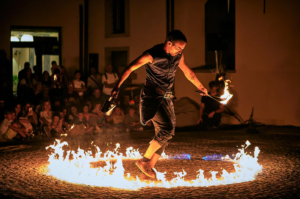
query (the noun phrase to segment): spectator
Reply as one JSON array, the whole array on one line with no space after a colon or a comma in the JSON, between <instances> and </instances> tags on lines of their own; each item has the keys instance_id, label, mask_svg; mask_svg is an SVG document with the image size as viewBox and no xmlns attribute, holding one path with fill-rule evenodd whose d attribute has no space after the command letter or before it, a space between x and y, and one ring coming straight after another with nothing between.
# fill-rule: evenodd
<instances>
[{"instance_id":1,"label":"spectator","mask_svg":"<svg viewBox=\"0 0 300 199\"><path fill-rule=\"evenodd\" d=\"M91 93L96 89L100 89L101 91L103 86L102 83L102 76L98 74L97 75L97 71L95 67L91 67L90 69L90 73L91 73L89 77L87 79L87 88L89 91L89 93Z\"/></svg>"},{"instance_id":2,"label":"spectator","mask_svg":"<svg viewBox=\"0 0 300 199\"><path fill-rule=\"evenodd\" d=\"M115 73L113 73L113 68L111 64L108 64L106 67L106 71L102 77L102 82L104 86L103 87L103 93L105 98L109 98L111 94L111 92L115 85L118 79L118 75Z\"/></svg>"},{"instance_id":3,"label":"spectator","mask_svg":"<svg viewBox=\"0 0 300 199\"><path fill-rule=\"evenodd\" d=\"M23 108L21 117L19 119L22 117L23 119L27 120L33 125L37 125L38 123L37 115L33 110L32 105L30 103L26 103L24 107Z\"/></svg>"},{"instance_id":4,"label":"spectator","mask_svg":"<svg viewBox=\"0 0 300 199\"><path fill-rule=\"evenodd\" d=\"M41 75L41 70L40 68L42 67L39 67L35 65L34 67L33 65L33 70L34 72L31 77L32 81L33 79L33 83L35 86L36 82L41 82L42 80L42 75L41 77L42 73ZM35 78L35 82L34 80Z\"/></svg>"},{"instance_id":5,"label":"spectator","mask_svg":"<svg viewBox=\"0 0 300 199\"><path fill-rule=\"evenodd\" d=\"M14 108L15 116L16 116L16 120L20 120L19 119L22 115L21 108L21 104L19 103L17 103Z\"/></svg>"},{"instance_id":6,"label":"spectator","mask_svg":"<svg viewBox=\"0 0 300 199\"><path fill-rule=\"evenodd\" d=\"M57 112L58 111L61 109L61 101L59 100L55 100L53 104L54 105L52 109L52 110Z\"/></svg>"},{"instance_id":7,"label":"spectator","mask_svg":"<svg viewBox=\"0 0 300 199\"><path fill-rule=\"evenodd\" d=\"M62 126L63 122L63 118L60 118L60 115L56 113L53 114L53 119L50 127L49 127L51 134L52 137L59 137L61 136L59 135L64 133Z\"/></svg>"},{"instance_id":8,"label":"spectator","mask_svg":"<svg viewBox=\"0 0 300 199\"><path fill-rule=\"evenodd\" d=\"M99 103L103 104L106 100L104 96L101 94L101 90L99 88L95 88L93 94L90 98L90 100L92 105L95 106L95 104Z\"/></svg>"},{"instance_id":9,"label":"spectator","mask_svg":"<svg viewBox=\"0 0 300 199\"><path fill-rule=\"evenodd\" d=\"M101 109L101 103L96 103L92 112L93 113L98 117L94 117L97 119L97 126L101 127L105 127L105 115L100 111Z\"/></svg>"},{"instance_id":10,"label":"spectator","mask_svg":"<svg viewBox=\"0 0 300 199\"><path fill-rule=\"evenodd\" d=\"M126 126L126 130L127 132L132 131L142 131L143 129L142 125L141 125L139 116L136 114L135 113L135 109L134 107L130 107L129 109L129 113L127 114L126 114L124 122Z\"/></svg>"},{"instance_id":11,"label":"spectator","mask_svg":"<svg viewBox=\"0 0 300 199\"><path fill-rule=\"evenodd\" d=\"M79 97L78 93L74 91L74 84L73 82L69 82L68 85L67 91L64 97L65 101L65 105L73 105L78 103L79 101Z\"/></svg>"},{"instance_id":12,"label":"spectator","mask_svg":"<svg viewBox=\"0 0 300 199\"><path fill-rule=\"evenodd\" d=\"M58 68L57 67L54 71L54 74L52 76L52 82L53 82L51 87L50 94L50 95L52 102L58 100L62 100L63 92L64 94L63 86L61 82L62 78L61 80L60 72Z\"/></svg>"},{"instance_id":13,"label":"spectator","mask_svg":"<svg viewBox=\"0 0 300 199\"><path fill-rule=\"evenodd\" d=\"M74 86L74 91L76 91L81 99L83 98L84 94L85 91L86 93L86 89L87 90L84 82L80 80L81 76L81 74L79 70L76 70L74 74L75 75L75 79L73 80Z\"/></svg>"},{"instance_id":14,"label":"spectator","mask_svg":"<svg viewBox=\"0 0 300 199\"><path fill-rule=\"evenodd\" d=\"M26 75L27 76L23 77L19 83L19 85L17 90L19 99L23 99L27 93L32 91L33 87L33 85L31 79L31 69L29 68L27 69L26 70Z\"/></svg>"},{"instance_id":15,"label":"spectator","mask_svg":"<svg viewBox=\"0 0 300 199\"><path fill-rule=\"evenodd\" d=\"M221 114L224 110L224 105L207 96L202 96L200 110L200 117L197 123L202 125L202 127L207 128L216 128L218 127L221 120ZM217 82L213 81L212 80L209 84L210 90L209 94L218 100L219 95L218 92L218 86Z\"/></svg>"},{"instance_id":16,"label":"spectator","mask_svg":"<svg viewBox=\"0 0 300 199\"><path fill-rule=\"evenodd\" d=\"M95 129L96 123L95 119L92 119L97 116L94 115L89 113L89 107L87 104L83 106L83 115L86 122L87 129L86 129L85 133L89 133L93 131Z\"/></svg>"},{"instance_id":17,"label":"spectator","mask_svg":"<svg viewBox=\"0 0 300 199\"><path fill-rule=\"evenodd\" d=\"M42 77L42 84L43 86L46 85L49 89L51 87L52 83L50 76L48 72L49 71L44 71Z\"/></svg>"},{"instance_id":18,"label":"spectator","mask_svg":"<svg viewBox=\"0 0 300 199\"><path fill-rule=\"evenodd\" d=\"M20 72L19 70L18 77L19 81L20 81L24 78L26 77L26 73L27 69L31 68L30 67L30 63L29 62L25 62L24 65L24 70L23 68Z\"/></svg>"},{"instance_id":19,"label":"spectator","mask_svg":"<svg viewBox=\"0 0 300 199\"><path fill-rule=\"evenodd\" d=\"M60 82L63 88L65 88L67 85L68 80L66 71L64 66L59 67L61 68L60 73Z\"/></svg>"},{"instance_id":20,"label":"spectator","mask_svg":"<svg viewBox=\"0 0 300 199\"><path fill-rule=\"evenodd\" d=\"M74 127L70 132L70 134L71 136L84 135L87 129L89 128L87 122L84 117L83 114L84 113L78 113L78 117L74 120Z\"/></svg>"},{"instance_id":21,"label":"spectator","mask_svg":"<svg viewBox=\"0 0 300 199\"><path fill-rule=\"evenodd\" d=\"M33 87L33 91L30 92L26 98L27 98L27 101L30 101L35 107L39 105L43 98L42 88L43 90L42 84L43 83L39 82Z\"/></svg>"},{"instance_id":22,"label":"spectator","mask_svg":"<svg viewBox=\"0 0 300 199\"><path fill-rule=\"evenodd\" d=\"M124 128L123 127L123 124L125 116L122 110L120 109L122 108L116 107L114 112L111 117L113 121L114 126L120 129Z\"/></svg>"},{"instance_id":23,"label":"spectator","mask_svg":"<svg viewBox=\"0 0 300 199\"><path fill-rule=\"evenodd\" d=\"M51 70L52 74L54 74L55 69L59 69L60 72L61 68L60 70L60 66L57 65L56 61L52 61L51 64L52 65Z\"/></svg>"},{"instance_id":24,"label":"spectator","mask_svg":"<svg viewBox=\"0 0 300 199\"><path fill-rule=\"evenodd\" d=\"M69 115L68 116L69 124L75 123L74 122L75 120L78 116L77 107L74 105L72 105L70 109L71 110Z\"/></svg>"},{"instance_id":25,"label":"spectator","mask_svg":"<svg viewBox=\"0 0 300 199\"><path fill-rule=\"evenodd\" d=\"M44 127L45 132L47 136L47 137L51 137L50 128L49 128L52 123L53 112L51 110L51 106L50 101L45 101L42 105L42 111L40 113L40 117L39 121L40 121L42 127Z\"/></svg>"}]
</instances>

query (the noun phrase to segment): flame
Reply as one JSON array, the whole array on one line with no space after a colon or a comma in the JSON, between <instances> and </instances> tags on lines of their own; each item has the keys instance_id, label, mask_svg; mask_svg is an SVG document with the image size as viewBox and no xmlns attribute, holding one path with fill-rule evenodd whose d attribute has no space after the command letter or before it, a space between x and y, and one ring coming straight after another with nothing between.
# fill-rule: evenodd
<instances>
[{"instance_id":1,"label":"flame","mask_svg":"<svg viewBox=\"0 0 300 199\"><path fill-rule=\"evenodd\" d=\"M220 98L223 100L219 103L226 105L228 101L232 98L233 95L229 93L228 88L228 84L232 81L228 80L225 80L224 82L225 84L224 93Z\"/></svg>"},{"instance_id":2,"label":"flame","mask_svg":"<svg viewBox=\"0 0 300 199\"><path fill-rule=\"evenodd\" d=\"M60 137L67 137L69 135L67 134L60 134Z\"/></svg>"},{"instance_id":3,"label":"flame","mask_svg":"<svg viewBox=\"0 0 300 199\"><path fill-rule=\"evenodd\" d=\"M222 171L221 178L216 177L217 171L211 171L212 177L208 179L204 177L204 171L200 169L198 174L195 180L185 181L184 178L187 174L184 170L181 172L175 172L176 177L169 181L165 179L166 172L162 173L155 170L157 173L157 177L158 181L141 181L138 177L134 178L128 173L125 174L125 170L123 166L122 160L129 159L139 159L142 157L138 150L133 149L133 147L127 148L125 157L122 153L117 152L121 145L117 144L114 151L108 151L102 155L102 153L99 147L95 145L97 152L93 157L91 151L86 152L79 148L77 152L73 151L66 151L66 157L63 156L64 150L61 148L69 144L66 142L60 142L60 140L56 140L54 144L45 148L47 149L52 148L54 151L49 156L48 174L63 180L74 183L105 187L110 187L122 189L135 190L145 187L160 187L169 188L183 186L193 187L204 186L212 186L237 183L254 180L257 173L258 173L262 170L262 166L258 164L257 159L259 152L259 148L255 146L254 157L247 154L243 148L239 150L234 159L229 158L227 155L224 160L231 161L234 163L235 173L229 173L225 170ZM104 161L106 166L95 168L91 167L90 162ZM167 159L168 157L164 152L162 157ZM114 159L117 161L113 164L110 160ZM246 146L250 145L250 141L247 141ZM70 158L71 154L73 158Z\"/></svg>"}]
</instances>

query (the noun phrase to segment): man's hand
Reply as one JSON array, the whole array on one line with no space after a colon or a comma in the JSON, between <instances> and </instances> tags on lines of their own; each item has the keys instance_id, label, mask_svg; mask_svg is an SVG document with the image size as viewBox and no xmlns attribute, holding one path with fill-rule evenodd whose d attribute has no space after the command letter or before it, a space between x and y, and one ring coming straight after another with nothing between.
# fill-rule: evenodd
<instances>
[{"instance_id":1,"label":"man's hand","mask_svg":"<svg viewBox=\"0 0 300 199\"><path fill-rule=\"evenodd\" d=\"M213 117L215 113L215 111L211 112L208 116L208 118L213 118Z\"/></svg>"},{"instance_id":2,"label":"man's hand","mask_svg":"<svg viewBox=\"0 0 300 199\"><path fill-rule=\"evenodd\" d=\"M116 98L118 97L119 91L118 85L116 85L113 89L111 93L111 97Z\"/></svg>"},{"instance_id":3,"label":"man's hand","mask_svg":"<svg viewBox=\"0 0 300 199\"><path fill-rule=\"evenodd\" d=\"M206 88L202 87L198 89L200 90L206 95L204 96L208 96L208 92Z\"/></svg>"}]
</instances>

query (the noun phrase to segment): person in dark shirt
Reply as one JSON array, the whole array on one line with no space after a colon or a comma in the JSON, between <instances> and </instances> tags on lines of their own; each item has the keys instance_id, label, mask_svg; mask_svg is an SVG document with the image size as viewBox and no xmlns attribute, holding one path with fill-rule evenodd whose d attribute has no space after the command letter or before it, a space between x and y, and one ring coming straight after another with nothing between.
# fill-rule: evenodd
<instances>
[{"instance_id":1,"label":"person in dark shirt","mask_svg":"<svg viewBox=\"0 0 300 199\"><path fill-rule=\"evenodd\" d=\"M102 94L100 89L99 88L95 88L93 92L93 94L90 98L89 101L91 102L92 106L96 106L94 105L98 103L104 104L104 103L106 99Z\"/></svg>"},{"instance_id":2,"label":"person in dark shirt","mask_svg":"<svg viewBox=\"0 0 300 199\"><path fill-rule=\"evenodd\" d=\"M26 77L26 72L29 67L30 69L30 63L29 62L25 62L24 65L24 70L23 68L20 72L19 70L18 77L19 81L20 81L24 78Z\"/></svg>"},{"instance_id":3,"label":"person in dark shirt","mask_svg":"<svg viewBox=\"0 0 300 199\"><path fill-rule=\"evenodd\" d=\"M142 159L136 162L137 167L148 177L154 179L156 178L156 174L153 168L166 146L175 134L175 129L176 121L174 108L172 98L172 89L174 84L175 74L178 67L182 70L187 79L193 83L197 88L207 94L207 91L200 82L193 71L187 66L184 60L184 56L182 52L186 45L187 40L184 34L178 30L173 30L168 34L164 43L155 46L145 52L126 67L116 84L111 93L111 97L116 97L123 82L127 79L131 72L143 66L145 66L147 76L145 85L141 91L140 110L140 119L143 126L152 121L155 128L155 135Z\"/></svg>"},{"instance_id":4,"label":"person in dark shirt","mask_svg":"<svg viewBox=\"0 0 300 199\"><path fill-rule=\"evenodd\" d=\"M205 128L209 128L211 127L213 128L218 127L221 120L221 114L224 110L224 105L216 101L217 100L220 100L218 92L218 86L217 82L213 81L212 80L209 84L210 90L209 94L216 99L215 100L207 96L203 96L201 100L200 113L200 117L197 123L202 125L201 126Z\"/></svg>"},{"instance_id":5,"label":"person in dark shirt","mask_svg":"<svg viewBox=\"0 0 300 199\"><path fill-rule=\"evenodd\" d=\"M74 84L73 82L69 82L68 84L68 88L66 89L68 89L64 96L64 99L68 99L64 101L66 102L64 103L68 103L65 105L69 106L67 105L77 104L79 100L79 96L77 92L74 91Z\"/></svg>"}]
</instances>

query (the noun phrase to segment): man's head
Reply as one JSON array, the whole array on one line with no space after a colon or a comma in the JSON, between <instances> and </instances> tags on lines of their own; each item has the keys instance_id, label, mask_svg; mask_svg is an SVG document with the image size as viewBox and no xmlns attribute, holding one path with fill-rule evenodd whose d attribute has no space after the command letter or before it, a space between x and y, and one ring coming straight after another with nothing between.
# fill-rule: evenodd
<instances>
[{"instance_id":1,"label":"man's head","mask_svg":"<svg viewBox=\"0 0 300 199\"><path fill-rule=\"evenodd\" d=\"M81 76L81 74L80 70L77 70L74 72L75 78L78 82L79 81Z\"/></svg>"},{"instance_id":2,"label":"man's head","mask_svg":"<svg viewBox=\"0 0 300 199\"><path fill-rule=\"evenodd\" d=\"M90 70L91 75L96 75L97 73L97 71L95 67L91 67Z\"/></svg>"},{"instance_id":3,"label":"man's head","mask_svg":"<svg viewBox=\"0 0 300 199\"><path fill-rule=\"evenodd\" d=\"M213 81L209 82L210 91L213 92L217 91L218 87L218 85L216 81Z\"/></svg>"},{"instance_id":4,"label":"man's head","mask_svg":"<svg viewBox=\"0 0 300 199\"><path fill-rule=\"evenodd\" d=\"M60 117L59 113L54 113L53 116L53 120L55 123L59 122L60 118Z\"/></svg>"},{"instance_id":5,"label":"man's head","mask_svg":"<svg viewBox=\"0 0 300 199\"><path fill-rule=\"evenodd\" d=\"M51 64L52 66L56 67L57 65L56 61L52 61Z\"/></svg>"},{"instance_id":6,"label":"man's head","mask_svg":"<svg viewBox=\"0 0 300 199\"><path fill-rule=\"evenodd\" d=\"M107 64L109 65L106 65L106 72L108 73L112 73L113 68L111 64Z\"/></svg>"},{"instance_id":7,"label":"man's head","mask_svg":"<svg viewBox=\"0 0 300 199\"><path fill-rule=\"evenodd\" d=\"M95 88L97 89L94 89L93 95L97 98L99 98L101 94L101 92L99 88Z\"/></svg>"},{"instance_id":8,"label":"man's head","mask_svg":"<svg viewBox=\"0 0 300 199\"><path fill-rule=\"evenodd\" d=\"M29 62L25 62L24 64L24 68L25 70L29 68L30 68L30 63Z\"/></svg>"},{"instance_id":9,"label":"man's head","mask_svg":"<svg viewBox=\"0 0 300 199\"><path fill-rule=\"evenodd\" d=\"M88 113L89 111L89 105L87 104L86 103L83 107L83 113Z\"/></svg>"},{"instance_id":10,"label":"man's head","mask_svg":"<svg viewBox=\"0 0 300 199\"><path fill-rule=\"evenodd\" d=\"M166 38L165 45L166 45L166 49L167 53L169 53L173 56L175 56L182 53L182 52L186 45L187 41L187 40L184 34L179 30L174 30L170 32L169 32Z\"/></svg>"},{"instance_id":11,"label":"man's head","mask_svg":"<svg viewBox=\"0 0 300 199\"><path fill-rule=\"evenodd\" d=\"M8 120L13 120L13 111L11 110L6 110L4 113L4 117Z\"/></svg>"},{"instance_id":12,"label":"man's head","mask_svg":"<svg viewBox=\"0 0 300 199\"><path fill-rule=\"evenodd\" d=\"M134 115L135 111L134 107L130 107L129 109L129 113L130 115Z\"/></svg>"}]
</instances>

